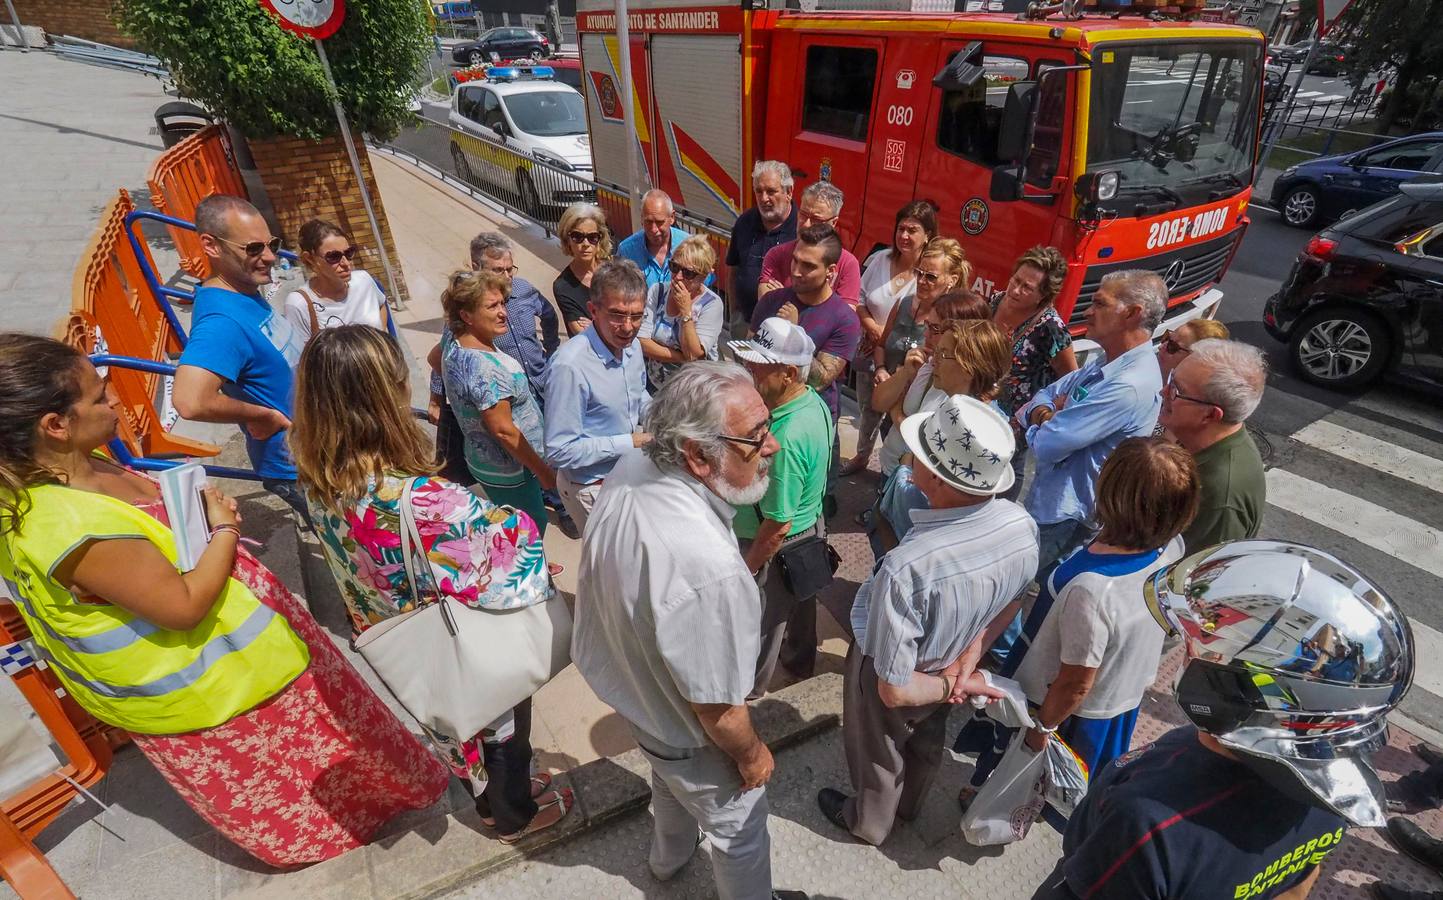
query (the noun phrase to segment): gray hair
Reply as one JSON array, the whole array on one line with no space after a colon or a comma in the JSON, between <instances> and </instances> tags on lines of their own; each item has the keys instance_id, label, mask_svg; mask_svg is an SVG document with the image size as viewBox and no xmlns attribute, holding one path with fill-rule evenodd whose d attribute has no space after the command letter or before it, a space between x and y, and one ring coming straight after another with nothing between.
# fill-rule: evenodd
<instances>
[{"instance_id":1,"label":"gray hair","mask_svg":"<svg viewBox=\"0 0 1443 900\"><path fill-rule=\"evenodd\" d=\"M1191 346L1187 361L1195 361L1208 367L1208 377L1201 391L1203 398L1219 407L1224 422L1234 424L1244 422L1260 404L1266 383L1267 365L1262 352L1254 346L1238 341L1212 338L1198 341Z\"/></svg>"},{"instance_id":2,"label":"gray hair","mask_svg":"<svg viewBox=\"0 0 1443 900\"><path fill-rule=\"evenodd\" d=\"M1162 277L1155 272L1143 269L1133 269L1106 274L1101 281L1101 286L1107 286L1123 306L1136 306L1142 308L1142 318L1138 326L1151 334L1161 323L1166 314L1169 291Z\"/></svg>"},{"instance_id":3,"label":"gray hair","mask_svg":"<svg viewBox=\"0 0 1443 900\"><path fill-rule=\"evenodd\" d=\"M647 202L655 200L663 203L668 215L674 214L675 211L673 199L663 190L654 188L647 191L642 198L643 208Z\"/></svg>"},{"instance_id":4,"label":"gray hair","mask_svg":"<svg viewBox=\"0 0 1443 900\"><path fill-rule=\"evenodd\" d=\"M509 240L498 232L481 232L472 239L469 246L470 259L473 267L479 268L485 258L499 258L504 255L513 253L513 247Z\"/></svg>"},{"instance_id":5,"label":"gray hair","mask_svg":"<svg viewBox=\"0 0 1443 900\"><path fill-rule=\"evenodd\" d=\"M720 434L726 430L727 407L740 387L754 388L752 377L739 365L728 362L700 360L686 364L668 377L652 401L644 418L643 429L653 437L643 451L660 469L685 472L686 445L695 442L704 458L713 462L719 459L725 447Z\"/></svg>"},{"instance_id":6,"label":"gray hair","mask_svg":"<svg viewBox=\"0 0 1443 900\"><path fill-rule=\"evenodd\" d=\"M230 218L233 214L260 216L258 209L245 199L233 195L215 194L202 199L197 205L194 216L195 229L197 233L225 239L230 237Z\"/></svg>"},{"instance_id":7,"label":"gray hair","mask_svg":"<svg viewBox=\"0 0 1443 900\"><path fill-rule=\"evenodd\" d=\"M830 182L824 181L817 181L805 188L801 196L801 200L819 200L827 204L832 212L832 217L839 216L843 207L844 197L843 191Z\"/></svg>"},{"instance_id":8,"label":"gray hair","mask_svg":"<svg viewBox=\"0 0 1443 900\"><path fill-rule=\"evenodd\" d=\"M590 301L600 308L606 297L616 295L628 300L645 297L646 291L645 278L635 263L628 259L620 258L613 258L602 263L594 272L590 289Z\"/></svg>"},{"instance_id":9,"label":"gray hair","mask_svg":"<svg viewBox=\"0 0 1443 900\"><path fill-rule=\"evenodd\" d=\"M754 189L761 176L768 174L776 176L779 180L784 191L789 194L793 191L795 184L791 168L787 163L775 160L760 160L754 164L751 175L752 183Z\"/></svg>"}]
</instances>

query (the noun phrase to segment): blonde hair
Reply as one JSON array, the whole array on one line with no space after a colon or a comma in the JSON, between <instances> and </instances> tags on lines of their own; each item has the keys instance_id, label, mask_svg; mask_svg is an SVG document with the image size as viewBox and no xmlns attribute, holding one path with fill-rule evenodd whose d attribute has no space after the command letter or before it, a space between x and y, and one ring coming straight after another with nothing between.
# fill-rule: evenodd
<instances>
[{"instance_id":1,"label":"blonde hair","mask_svg":"<svg viewBox=\"0 0 1443 900\"><path fill-rule=\"evenodd\" d=\"M367 325L347 325L321 330L302 351L295 378L295 413L288 438L299 478L314 499L335 512L366 495L371 481L389 474L412 476L436 473L433 446L410 412L406 361L391 336Z\"/></svg>"},{"instance_id":2,"label":"blonde hair","mask_svg":"<svg viewBox=\"0 0 1443 900\"><path fill-rule=\"evenodd\" d=\"M681 242L673 249L672 260L684 267L704 275L711 273L716 266L717 256L709 241L704 236L692 235Z\"/></svg>"},{"instance_id":3,"label":"blonde hair","mask_svg":"<svg viewBox=\"0 0 1443 900\"><path fill-rule=\"evenodd\" d=\"M1177 333L1186 332L1194 343L1204 340L1214 339L1227 340L1231 335L1226 325L1214 319L1206 318L1198 318L1185 323L1176 329Z\"/></svg>"},{"instance_id":4,"label":"blonde hair","mask_svg":"<svg viewBox=\"0 0 1443 900\"><path fill-rule=\"evenodd\" d=\"M919 255L919 260L930 257L939 257L943 259L949 274L958 276L957 287L967 287L971 280L972 268L960 243L954 239L943 237L935 237L928 241Z\"/></svg>"},{"instance_id":5,"label":"blonde hair","mask_svg":"<svg viewBox=\"0 0 1443 900\"><path fill-rule=\"evenodd\" d=\"M467 325L461 313L473 314L492 292L498 292L504 300L510 292L510 281L506 276L486 270L459 270L451 274L448 287L442 294L441 302L448 326L454 334L460 334L467 329Z\"/></svg>"},{"instance_id":6,"label":"blonde hair","mask_svg":"<svg viewBox=\"0 0 1443 900\"><path fill-rule=\"evenodd\" d=\"M945 341L952 340L956 364L969 376L969 395L985 402L993 399L1001 392L1001 381L1011 370L1011 339L1007 332L990 319L948 319L945 324L946 329L936 346L939 351Z\"/></svg>"},{"instance_id":7,"label":"blonde hair","mask_svg":"<svg viewBox=\"0 0 1443 900\"><path fill-rule=\"evenodd\" d=\"M598 262L611 258L614 251L612 239L603 210L592 203L576 203L567 208L563 213L557 225L557 232L561 249L569 257L574 255L570 245L569 232L582 222L590 221L597 224L601 237L598 247L597 258Z\"/></svg>"}]
</instances>

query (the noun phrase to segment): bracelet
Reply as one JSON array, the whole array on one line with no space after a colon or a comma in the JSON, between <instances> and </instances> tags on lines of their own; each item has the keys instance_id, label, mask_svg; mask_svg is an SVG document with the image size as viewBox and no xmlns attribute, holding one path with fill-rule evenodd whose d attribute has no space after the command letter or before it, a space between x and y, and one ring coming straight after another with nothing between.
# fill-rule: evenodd
<instances>
[{"instance_id":1,"label":"bracelet","mask_svg":"<svg viewBox=\"0 0 1443 900\"><path fill-rule=\"evenodd\" d=\"M1057 730L1057 726L1049 727L1042 725L1040 721L1035 721L1033 728L1040 733L1047 735L1055 734Z\"/></svg>"},{"instance_id":2,"label":"bracelet","mask_svg":"<svg viewBox=\"0 0 1443 900\"><path fill-rule=\"evenodd\" d=\"M210 536L213 537L217 534L223 532L228 532L234 534L238 540L241 536L241 531L237 525L229 523L224 523L213 527L210 531Z\"/></svg>"},{"instance_id":3,"label":"bracelet","mask_svg":"<svg viewBox=\"0 0 1443 900\"><path fill-rule=\"evenodd\" d=\"M949 699L953 691L953 686L956 682L949 683L946 674L940 674L940 678L942 679L944 686L944 694L941 701L945 701Z\"/></svg>"}]
</instances>

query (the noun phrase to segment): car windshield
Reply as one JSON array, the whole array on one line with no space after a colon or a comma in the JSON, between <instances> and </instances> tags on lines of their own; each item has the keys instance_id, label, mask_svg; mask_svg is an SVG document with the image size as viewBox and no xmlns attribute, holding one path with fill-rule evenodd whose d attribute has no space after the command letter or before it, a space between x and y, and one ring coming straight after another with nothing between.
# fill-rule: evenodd
<instances>
[{"instance_id":1,"label":"car windshield","mask_svg":"<svg viewBox=\"0 0 1443 900\"><path fill-rule=\"evenodd\" d=\"M528 134L544 137L586 134L585 112L581 96L572 89L560 89L515 94L505 97L503 101L512 120L518 130Z\"/></svg>"},{"instance_id":2,"label":"car windshield","mask_svg":"<svg viewBox=\"0 0 1443 900\"><path fill-rule=\"evenodd\" d=\"M1105 45L1094 54L1087 168L1091 171L1115 171L1119 176L1118 198L1104 205L1120 211L1143 201L1164 201L1179 205L1204 201L1221 189L1242 189L1250 180L1256 134L1260 86L1261 46L1253 42L1215 42Z\"/></svg>"}]
</instances>

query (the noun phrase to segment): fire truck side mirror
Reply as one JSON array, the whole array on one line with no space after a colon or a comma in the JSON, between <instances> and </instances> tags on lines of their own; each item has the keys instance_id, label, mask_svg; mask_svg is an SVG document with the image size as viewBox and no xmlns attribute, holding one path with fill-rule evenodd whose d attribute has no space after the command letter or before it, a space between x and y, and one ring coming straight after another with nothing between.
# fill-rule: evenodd
<instances>
[{"instance_id":1,"label":"fire truck side mirror","mask_svg":"<svg viewBox=\"0 0 1443 900\"><path fill-rule=\"evenodd\" d=\"M1036 99L1037 82L1019 81L1009 85L998 135L997 158L1005 163L1014 163L1024 158L1030 134L1030 123Z\"/></svg>"}]
</instances>

